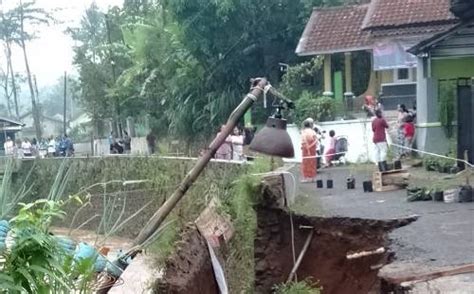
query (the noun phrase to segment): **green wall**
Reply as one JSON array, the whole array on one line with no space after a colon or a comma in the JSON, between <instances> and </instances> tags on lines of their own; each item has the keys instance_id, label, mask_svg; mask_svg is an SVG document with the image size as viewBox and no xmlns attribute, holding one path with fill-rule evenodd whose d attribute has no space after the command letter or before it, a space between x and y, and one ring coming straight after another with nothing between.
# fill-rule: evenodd
<instances>
[{"instance_id":1,"label":"green wall","mask_svg":"<svg viewBox=\"0 0 474 294\"><path fill-rule=\"evenodd\" d=\"M451 79L463 77L474 77L474 56L470 57L461 58L443 59L436 59L432 61L432 77L438 79Z\"/></svg>"}]
</instances>

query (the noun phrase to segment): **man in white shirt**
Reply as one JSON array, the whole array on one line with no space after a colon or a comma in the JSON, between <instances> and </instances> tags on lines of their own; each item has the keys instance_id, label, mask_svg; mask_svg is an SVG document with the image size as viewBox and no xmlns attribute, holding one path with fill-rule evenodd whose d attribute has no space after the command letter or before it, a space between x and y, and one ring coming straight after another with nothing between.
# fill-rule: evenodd
<instances>
[{"instance_id":1,"label":"man in white shirt","mask_svg":"<svg viewBox=\"0 0 474 294\"><path fill-rule=\"evenodd\" d=\"M8 135L7 139L4 144L5 155L8 156L13 155L14 151L14 143Z\"/></svg>"}]
</instances>

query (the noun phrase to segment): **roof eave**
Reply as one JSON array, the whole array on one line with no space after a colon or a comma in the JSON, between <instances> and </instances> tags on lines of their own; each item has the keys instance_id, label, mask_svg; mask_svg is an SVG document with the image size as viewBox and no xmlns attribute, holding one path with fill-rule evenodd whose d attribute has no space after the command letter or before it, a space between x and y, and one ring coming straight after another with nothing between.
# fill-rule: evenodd
<instances>
[{"instance_id":1,"label":"roof eave","mask_svg":"<svg viewBox=\"0 0 474 294\"><path fill-rule=\"evenodd\" d=\"M408 52L414 55L418 55L424 53L425 53L430 50L433 45L443 40L456 32L458 29L463 28L473 23L474 21L469 22L461 23L443 32L436 34L431 37L424 40L423 40L414 46L408 49L407 52Z\"/></svg>"},{"instance_id":2,"label":"roof eave","mask_svg":"<svg viewBox=\"0 0 474 294\"><path fill-rule=\"evenodd\" d=\"M370 50L373 48L370 46L361 46L363 47L344 48L332 50L312 51L306 51L300 52L296 51L295 53L299 56L303 57L304 56L311 56L329 54L343 53L350 52L361 51Z\"/></svg>"}]
</instances>

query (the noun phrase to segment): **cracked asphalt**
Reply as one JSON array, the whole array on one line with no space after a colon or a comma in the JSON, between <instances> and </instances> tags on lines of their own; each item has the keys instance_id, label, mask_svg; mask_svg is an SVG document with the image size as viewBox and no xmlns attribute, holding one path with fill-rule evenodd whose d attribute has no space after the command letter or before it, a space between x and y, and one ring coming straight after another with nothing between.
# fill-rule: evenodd
<instances>
[{"instance_id":1,"label":"cracked asphalt","mask_svg":"<svg viewBox=\"0 0 474 294\"><path fill-rule=\"evenodd\" d=\"M320 170L317 178L324 180L324 188L318 190L315 183L300 184L298 196L292 208L297 212L309 215L330 217L335 216L384 220L385 219L403 218L415 215L419 216L418 220L407 226L395 230L389 234L392 243L390 249L395 252L395 263L413 263L425 265L429 267L452 266L470 263L474 263L474 203L449 203L428 201L422 202L406 202L406 190L378 193L363 193L362 182L371 179L373 167L369 167L357 170L347 167L338 167ZM346 179L352 171L356 180L356 190L346 190ZM441 181L441 174L433 173L434 179L429 179L426 185L435 185L437 181ZM334 180L334 189L326 189L326 179ZM298 180L299 173L296 167L291 170Z\"/></svg>"}]
</instances>

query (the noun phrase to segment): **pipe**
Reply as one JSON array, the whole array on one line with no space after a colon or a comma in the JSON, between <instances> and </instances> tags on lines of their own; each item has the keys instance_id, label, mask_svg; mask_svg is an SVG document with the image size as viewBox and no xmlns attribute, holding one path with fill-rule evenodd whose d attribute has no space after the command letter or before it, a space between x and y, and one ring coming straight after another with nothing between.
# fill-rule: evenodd
<instances>
[{"instance_id":1,"label":"pipe","mask_svg":"<svg viewBox=\"0 0 474 294\"><path fill-rule=\"evenodd\" d=\"M154 234L165 219L175 207L199 176L220 146L231 133L237 124L239 120L245 113L250 108L260 95L262 95L267 84L267 80L264 78L254 80L254 86L249 93L245 96L243 100L230 115L224 128L213 141L210 145L208 149L195 165L188 173L173 193L151 218L141 231L138 236L134 241L134 246L139 246ZM131 256L136 255L132 252Z\"/></svg>"},{"instance_id":2,"label":"pipe","mask_svg":"<svg viewBox=\"0 0 474 294\"><path fill-rule=\"evenodd\" d=\"M311 241L314 234L314 230L311 230L308 236L295 264L292 270L291 271L286 283L288 283L292 281L302 261L305 254L309 247Z\"/></svg>"}]
</instances>

